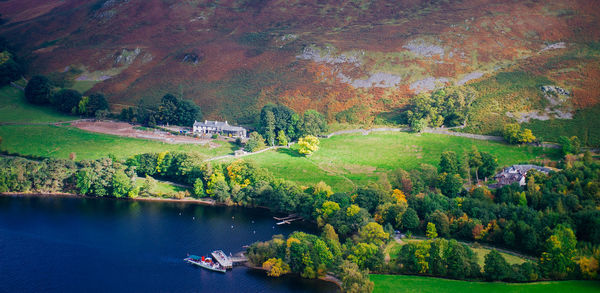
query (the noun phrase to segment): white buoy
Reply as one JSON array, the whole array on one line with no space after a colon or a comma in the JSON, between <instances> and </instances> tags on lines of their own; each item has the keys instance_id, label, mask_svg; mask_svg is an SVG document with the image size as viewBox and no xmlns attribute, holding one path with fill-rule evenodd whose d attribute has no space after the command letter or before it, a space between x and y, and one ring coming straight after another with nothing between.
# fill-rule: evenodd
<instances>
[{"instance_id":1,"label":"white buoy","mask_svg":"<svg viewBox=\"0 0 600 293\"><path fill-rule=\"evenodd\" d=\"M193 217L193 220L195 220L195 217Z\"/></svg>"},{"instance_id":2,"label":"white buoy","mask_svg":"<svg viewBox=\"0 0 600 293\"><path fill-rule=\"evenodd\" d=\"M253 231L254 234L256 234L256 231Z\"/></svg>"}]
</instances>

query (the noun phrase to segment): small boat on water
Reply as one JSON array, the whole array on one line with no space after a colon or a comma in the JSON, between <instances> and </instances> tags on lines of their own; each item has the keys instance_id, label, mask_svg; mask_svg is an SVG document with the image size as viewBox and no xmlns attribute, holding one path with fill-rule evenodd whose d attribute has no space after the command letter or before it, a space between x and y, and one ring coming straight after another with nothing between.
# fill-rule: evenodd
<instances>
[{"instance_id":1,"label":"small boat on water","mask_svg":"<svg viewBox=\"0 0 600 293\"><path fill-rule=\"evenodd\" d=\"M191 255L184 259L184 261L205 268L209 270L225 273L226 269L217 262L215 262L209 257L203 257L205 256L200 257L195 255Z\"/></svg>"}]
</instances>

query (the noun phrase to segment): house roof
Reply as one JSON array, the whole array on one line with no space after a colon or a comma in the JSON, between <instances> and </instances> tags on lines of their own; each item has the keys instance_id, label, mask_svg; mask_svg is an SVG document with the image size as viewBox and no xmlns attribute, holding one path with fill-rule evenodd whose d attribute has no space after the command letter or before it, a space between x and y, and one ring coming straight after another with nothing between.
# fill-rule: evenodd
<instances>
[{"instance_id":1,"label":"house roof","mask_svg":"<svg viewBox=\"0 0 600 293\"><path fill-rule=\"evenodd\" d=\"M221 130L230 131L242 131L246 129L242 127L229 125L227 121L223 122L219 121L213 121L205 120L204 122L200 122L196 121L193 125L195 127L213 127Z\"/></svg>"}]
</instances>

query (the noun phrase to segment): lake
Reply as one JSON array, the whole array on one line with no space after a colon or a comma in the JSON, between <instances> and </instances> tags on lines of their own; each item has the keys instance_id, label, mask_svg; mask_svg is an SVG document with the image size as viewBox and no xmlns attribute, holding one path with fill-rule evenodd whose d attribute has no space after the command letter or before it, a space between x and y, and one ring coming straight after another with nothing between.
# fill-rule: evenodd
<instances>
[{"instance_id":1,"label":"lake","mask_svg":"<svg viewBox=\"0 0 600 293\"><path fill-rule=\"evenodd\" d=\"M221 249L227 253L235 253L243 250L242 246L269 239L276 234L288 234L297 230L316 233L315 226L305 223L277 226L272 213L265 210L200 205L191 203L137 201L95 198L14 196L0 196L0 292L201 292L334 292L337 288L334 284L318 280L306 280L296 276L269 278L265 272L239 267L225 273L212 272L183 262L187 254L208 255L212 250Z\"/></svg>"}]
</instances>

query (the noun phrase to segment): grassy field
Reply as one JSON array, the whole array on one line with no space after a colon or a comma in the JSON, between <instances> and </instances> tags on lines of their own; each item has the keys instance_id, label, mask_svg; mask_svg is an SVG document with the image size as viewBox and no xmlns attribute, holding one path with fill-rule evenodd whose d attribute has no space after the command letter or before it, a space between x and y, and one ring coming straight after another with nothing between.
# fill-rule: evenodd
<instances>
[{"instance_id":1,"label":"grassy field","mask_svg":"<svg viewBox=\"0 0 600 293\"><path fill-rule=\"evenodd\" d=\"M484 141L452 136L432 134L416 134L392 132L394 133L373 133L366 136L355 134L340 135L321 140L320 149L308 158L300 156L294 148L271 151L248 157L271 171L278 177L285 178L307 185L313 184L322 180L337 190L347 191L358 185L386 178L388 172L397 168L412 169L417 167L424 163L437 166L442 152L448 150L454 151L461 155L470 150L473 145L481 151L488 152L498 157L498 162L500 166L515 164L548 155L554 155L555 151L549 150L547 154L542 148L512 146L498 142Z\"/></svg>"},{"instance_id":2,"label":"grassy field","mask_svg":"<svg viewBox=\"0 0 600 293\"><path fill-rule=\"evenodd\" d=\"M158 195L172 196L181 191L186 191L187 189L183 187L173 185L165 182L157 181L156 187L153 192ZM136 178L136 186L142 186L145 180L145 178Z\"/></svg>"},{"instance_id":3,"label":"grassy field","mask_svg":"<svg viewBox=\"0 0 600 293\"><path fill-rule=\"evenodd\" d=\"M478 248L470 247L476 253L480 267L483 269L484 265L485 257L492 249L482 247ZM386 249L386 251L389 255L392 260L398 257L402 245L393 241ZM526 260L522 258L508 253L500 252L500 253L505 259L509 264L523 264ZM422 239L413 239L407 240L403 239L404 242L423 241Z\"/></svg>"},{"instance_id":4,"label":"grassy field","mask_svg":"<svg viewBox=\"0 0 600 293\"><path fill-rule=\"evenodd\" d=\"M66 121L78 119L78 117L66 115L54 110L49 107L40 106L36 106L29 104L25 101L23 92L17 89L10 87L0 88L0 122L11 122L36 123Z\"/></svg>"},{"instance_id":5,"label":"grassy field","mask_svg":"<svg viewBox=\"0 0 600 293\"><path fill-rule=\"evenodd\" d=\"M454 293L477 292L496 293L494 292L511 293L517 293L524 292L533 293L538 292L542 293L563 292L598 292L600 289L600 282L588 281L574 281L544 282L517 284L496 282L492 283L460 281L428 277L397 275L381 275L373 274L369 276L375 284L374 292L414 292L425 293L430 292L434 293L441 292Z\"/></svg>"},{"instance_id":6,"label":"grassy field","mask_svg":"<svg viewBox=\"0 0 600 293\"><path fill-rule=\"evenodd\" d=\"M135 154L168 151L177 151L202 154L208 157L219 156L233 152L233 145L227 142L215 141L221 147L213 148L206 146L187 144L169 144L156 141L131 138L105 134L93 133L70 127L45 125L29 125L25 126L9 125L0 126L0 136L3 140L0 149L19 154L61 158L68 158L71 152L75 152L78 160L83 159L96 159L111 154L119 158L127 158Z\"/></svg>"}]
</instances>

